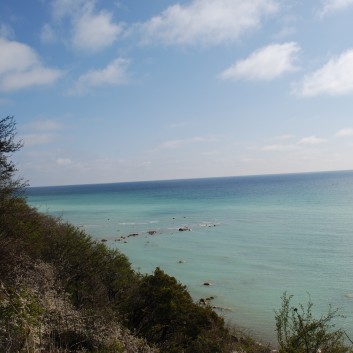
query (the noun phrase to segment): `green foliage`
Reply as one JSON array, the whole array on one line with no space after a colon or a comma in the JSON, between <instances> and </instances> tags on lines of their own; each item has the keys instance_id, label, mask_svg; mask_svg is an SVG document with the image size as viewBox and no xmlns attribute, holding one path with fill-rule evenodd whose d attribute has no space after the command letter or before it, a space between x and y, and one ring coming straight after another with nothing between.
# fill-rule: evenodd
<instances>
[{"instance_id":1,"label":"green foliage","mask_svg":"<svg viewBox=\"0 0 353 353\"><path fill-rule=\"evenodd\" d=\"M1 223L0 244L7 247L3 249L0 245L0 255L3 253L3 257L0 256L0 264L4 265L3 269L10 269L18 257L17 253L24 254L34 259L40 259L54 265L66 290L71 293L74 304L78 307L84 306L89 307L101 308L114 303L117 305L125 295L127 289L138 277L134 273L126 256L115 250L109 249L103 244L97 242L78 228L68 224L64 224L53 218L40 214L34 209L27 206L24 202L19 200L12 208ZM14 250L10 251L11 246Z\"/></svg>"},{"instance_id":2,"label":"green foliage","mask_svg":"<svg viewBox=\"0 0 353 353\"><path fill-rule=\"evenodd\" d=\"M336 310L329 309L328 313L318 318L314 318L312 311L313 304L309 301L306 306L302 305L298 307L291 306L290 303L293 296L288 296L285 292L282 298L282 306L279 310L275 312L276 328L280 348L279 353L315 353L319 352L326 353L347 353L353 351L344 344L344 331L340 330L335 330L334 319L339 316Z\"/></svg>"},{"instance_id":3,"label":"green foliage","mask_svg":"<svg viewBox=\"0 0 353 353\"><path fill-rule=\"evenodd\" d=\"M61 225L59 235L52 238L53 248L47 248L43 255L45 260L53 262L59 271L63 283L68 292L72 294L73 303L78 307L94 307L95 309L107 307L110 305L117 305L118 301L123 297L127 286L131 284L135 279L134 274L126 257L118 251L109 249L103 244L98 243L93 240L83 232L72 226L68 225Z\"/></svg>"},{"instance_id":4,"label":"green foliage","mask_svg":"<svg viewBox=\"0 0 353 353\"><path fill-rule=\"evenodd\" d=\"M129 308L125 308L129 326L149 341L155 343L164 352L168 353L187 352L199 353L211 352L215 353L220 352L226 352L229 337L229 333L224 327L223 319L213 312L210 307L202 307L194 303L185 286L181 285L175 278L167 275L157 267L153 275L144 276L134 292L129 297L127 303Z\"/></svg>"}]
</instances>

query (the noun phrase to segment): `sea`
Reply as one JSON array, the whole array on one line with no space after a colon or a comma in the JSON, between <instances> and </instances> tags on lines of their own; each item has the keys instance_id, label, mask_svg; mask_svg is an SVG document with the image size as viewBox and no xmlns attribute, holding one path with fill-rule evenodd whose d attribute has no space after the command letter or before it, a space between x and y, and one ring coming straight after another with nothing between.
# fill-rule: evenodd
<instances>
[{"instance_id":1,"label":"sea","mask_svg":"<svg viewBox=\"0 0 353 353\"><path fill-rule=\"evenodd\" d=\"M276 344L275 313L280 307L283 294L293 295L293 306L312 302L314 314L318 317L328 312L330 306L346 317L335 319L336 328L343 329L353 338L353 171L328 172L196 179L46 187L30 187L27 191L28 203L42 212L72 223L84 230L94 238L123 253L128 257L134 269L142 274L152 274L157 266L186 286L194 300L213 297L210 303L226 322L265 343Z\"/></svg>"}]
</instances>

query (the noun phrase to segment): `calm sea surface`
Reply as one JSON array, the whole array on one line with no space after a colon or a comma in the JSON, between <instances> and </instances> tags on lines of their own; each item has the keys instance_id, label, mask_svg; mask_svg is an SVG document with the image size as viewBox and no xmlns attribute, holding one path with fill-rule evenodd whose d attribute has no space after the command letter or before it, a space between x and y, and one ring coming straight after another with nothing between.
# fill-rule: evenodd
<instances>
[{"instance_id":1,"label":"calm sea surface","mask_svg":"<svg viewBox=\"0 0 353 353\"><path fill-rule=\"evenodd\" d=\"M353 337L353 172L338 172L241 177L71 186L28 188L28 202L42 212L57 216L83 228L96 239L107 239L107 245L120 250L128 256L134 268L143 273L151 273L158 266L187 286L195 299L214 296L213 305L224 309L217 309L231 324L237 324L266 341L275 342L274 310L280 308L281 296L284 291L294 295L294 302L307 302L310 296L317 313L327 312L329 303L347 317L337 325L346 329L349 335ZM190 231L179 231L179 227L189 227ZM206 281L211 282L213 286L203 286ZM148 231L156 231L151 236ZM139 235L126 237L133 233Z\"/></svg>"}]
</instances>

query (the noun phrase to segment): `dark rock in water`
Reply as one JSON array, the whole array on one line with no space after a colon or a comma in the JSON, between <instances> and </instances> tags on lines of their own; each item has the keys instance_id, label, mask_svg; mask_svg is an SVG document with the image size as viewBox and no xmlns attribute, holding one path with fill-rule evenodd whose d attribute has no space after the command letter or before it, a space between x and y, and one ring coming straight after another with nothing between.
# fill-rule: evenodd
<instances>
[{"instance_id":1,"label":"dark rock in water","mask_svg":"<svg viewBox=\"0 0 353 353\"><path fill-rule=\"evenodd\" d=\"M211 300L215 298L213 297L209 297L207 298L202 298L199 300L199 304L202 305L209 305Z\"/></svg>"},{"instance_id":2,"label":"dark rock in water","mask_svg":"<svg viewBox=\"0 0 353 353\"><path fill-rule=\"evenodd\" d=\"M131 235L130 233L128 237L133 237L138 236L138 233L132 233Z\"/></svg>"},{"instance_id":3,"label":"dark rock in water","mask_svg":"<svg viewBox=\"0 0 353 353\"><path fill-rule=\"evenodd\" d=\"M181 227L180 226L179 231L190 231L191 229L190 228L185 226L186 227Z\"/></svg>"},{"instance_id":4,"label":"dark rock in water","mask_svg":"<svg viewBox=\"0 0 353 353\"><path fill-rule=\"evenodd\" d=\"M107 240L105 239L101 239L101 242L107 242Z\"/></svg>"},{"instance_id":5,"label":"dark rock in water","mask_svg":"<svg viewBox=\"0 0 353 353\"><path fill-rule=\"evenodd\" d=\"M211 286L213 284L210 282L204 282L203 285L207 286Z\"/></svg>"},{"instance_id":6,"label":"dark rock in water","mask_svg":"<svg viewBox=\"0 0 353 353\"><path fill-rule=\"evenodd\" d=\"M155 230L153 230L146 232L150 235L153 235L157 233Z\"/></svg>"}]
</instances>

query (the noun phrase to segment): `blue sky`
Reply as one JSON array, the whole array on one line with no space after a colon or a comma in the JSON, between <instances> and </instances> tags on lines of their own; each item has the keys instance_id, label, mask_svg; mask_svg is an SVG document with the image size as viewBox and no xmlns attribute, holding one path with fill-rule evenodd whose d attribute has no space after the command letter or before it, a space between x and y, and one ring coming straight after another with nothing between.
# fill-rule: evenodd
<instances>
[{"instance_id":1,"label":"blue sky","mask_svg":"<svg viewBox=\"0 0 353 353\"><path fill-rule=\"evenodd\" d=\"M13 115L17 121L18 135L24 142L24 147L14 158L22 175L33 185L54 185L206 177L353 169L353 0L248 0L121 0L2 0L0 4L0 106L2 116Z\"/></svg>"}]
</instances>

